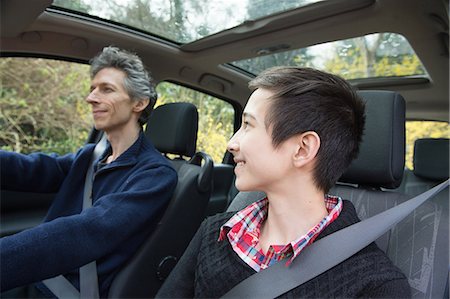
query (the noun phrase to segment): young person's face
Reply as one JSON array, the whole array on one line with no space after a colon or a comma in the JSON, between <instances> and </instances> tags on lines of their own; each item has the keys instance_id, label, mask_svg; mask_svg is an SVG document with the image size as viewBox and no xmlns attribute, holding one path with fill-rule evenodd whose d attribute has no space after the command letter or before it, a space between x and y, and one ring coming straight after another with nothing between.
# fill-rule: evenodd
<instances>
[{"instance_id":1,"label":"young person's face","mask_svg":"<svg viewBox=\"0 0 450 299\"><path fill-rule=\"evenodd\" d=\"M269 98L273 93L264 89L257 89L251 95L243 113L242 125L228 143L228 151L233 154L236 165L235 169L237 190L246 191L256 190L265 191L281 183L292 165L291 160L291 154L292 150L287 147L285 143L282 143L275 149L272 143L272 138L269 129L266 129L265 122L265 118L267 113L270 108L270 102Z\"/></svg>"},{"instance_id":2,"label":"young person's face","mask_svg":"<svg viewBox=\"0 0 450 299\"><path fill-rule=\"evenodd\" d=\"M125 89L124 85L125 73L115 68L104 68L98 72L92 80L90 93L85 100L92 105L92 109L95 128L107 132L124 127L131 122L137 122L137 118L139 117L134 110L138 102L131 99Z\"/></svg>"}]
</instances>

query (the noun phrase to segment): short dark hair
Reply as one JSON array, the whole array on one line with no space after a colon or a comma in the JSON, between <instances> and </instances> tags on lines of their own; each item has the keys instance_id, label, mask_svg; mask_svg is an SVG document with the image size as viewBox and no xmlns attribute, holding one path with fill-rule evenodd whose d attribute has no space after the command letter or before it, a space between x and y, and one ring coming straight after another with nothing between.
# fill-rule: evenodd
<instances>
[{"instance_id":1,"label":"short dark hair","mask_svg":"<svg viewBox=\"0 0 450 299\"><path fill-rule=\"evenodd\" d=\"M266 129L271 129L272 143L276 149L282 142L295 135L310 131L316 132L322 141L317 155L317 160L313 175L316 186L327 193L347 168L353 159L357 157L365 123L365 104L348 82L338 76L309 68L293 67L275 67L266 70L249 82L250 89L263 88L273 93L265 122Z\"/></svg>"},{"instance_id":2,"label":"short dark hair","mask_svg":"<svg viewBox=\"0 0 450 299\"><path fill-rule=\"evenodd\" d=\"M128 94L132 100L142 100L149 99L149 104L142 112L139 118L139 124L141 125L145 124L150 116L156 101L157 95L151 75L145 68L140 58L135 54L116 47L109 46L104 48L101 52L90 61L90 73L92 78L102 69L110 67L123 71L126 75L124 82L124 86Z\"/></svg>"}]
</instances>

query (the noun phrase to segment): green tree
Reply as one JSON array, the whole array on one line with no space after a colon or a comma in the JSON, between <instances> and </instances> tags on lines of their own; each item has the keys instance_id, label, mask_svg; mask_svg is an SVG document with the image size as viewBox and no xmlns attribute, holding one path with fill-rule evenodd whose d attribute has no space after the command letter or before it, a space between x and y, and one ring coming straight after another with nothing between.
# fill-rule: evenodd
<instances>
[{"instance_id":1,"label":"green tree","mask_svg":"<svg viewBox=\"0 0 450 299\"><path fill-rule=\"evenodd\" d=\"M92 124L90 109L83 99L89 90L90 79L87 65L43 59L19 58L2 58L0 62L0 124L2 129L0 133L0 148L25 153L37 151L62 153L73 152L87 140L87 136Z\"/></svg>"},{"instance_id":2,"label":"green tree","mask_svg":"<svg viewBox=\"0 0 450 299\"><path fill-rule=\"evenodd\" d=\"M52 5L60 6L77 11L85 13L89 13L92 9L92 8L89 4L82 0L69 0L71 1L63 0L54 0Z\"/></svg>"},{"instance_id":3,"label":"green tree","mask_svg":"<svg viewBox=\"0 0 450 299\"><path fill-rule=\"evenodd\" d=\"M397 76L402 76L424 74L424 70L416 55L412 51L405 39L400 35L392 33L383 33L381 34L374 34L367 36L340 41L334 44L334 56L328 59L324 63L324 69L329 72L340 75L347 79L352 79L374 77Z\"/></svg>"}]
</instances>

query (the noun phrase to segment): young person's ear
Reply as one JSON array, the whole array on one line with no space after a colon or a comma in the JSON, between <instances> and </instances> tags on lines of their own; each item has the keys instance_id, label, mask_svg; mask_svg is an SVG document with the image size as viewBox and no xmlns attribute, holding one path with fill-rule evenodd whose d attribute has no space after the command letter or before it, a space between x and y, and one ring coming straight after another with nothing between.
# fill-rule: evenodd
<instances>
[{"instance_id":1,"label":"young person's ear","mask_svg":"<svg viewBox=\"0 0 450 299\"><path fill-rule=\"evenodd\" d=\"M293 158L294 165L297 167L303 166L314 160L317 155L321 143L319 135L313 131L308 131L299 135L297 139L297 148Z\"/></svg>"},{"instance_id":2,"label":"young person's ear","mask_svg":"<svg viewBox=\"0 0 450 299\"><path fill-rule=\"evenodd\" d=\"M149 104L150 100L148 99L140 99L142 100L134 101L133 108L133 112L140 112L144 110Z\"/></svg>"}]
</instances>

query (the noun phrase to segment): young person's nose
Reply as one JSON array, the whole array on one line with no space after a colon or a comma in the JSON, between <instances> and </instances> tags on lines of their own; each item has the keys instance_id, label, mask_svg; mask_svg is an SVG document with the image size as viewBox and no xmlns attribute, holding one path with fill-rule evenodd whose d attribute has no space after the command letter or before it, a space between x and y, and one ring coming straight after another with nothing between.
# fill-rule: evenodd
<instances>
[{"instance_id":1,"label":"young person's nose","mask_svg":"<svg viewBox=\"0 0 450 299\"><path fill-rule=\"evenodd\" d=\"M239 150L239 142L238 140L239 136L239 131L235 133L229 141L227 145L227 151L228 151L233 154Z\"/></svg>"}]
</instances>

